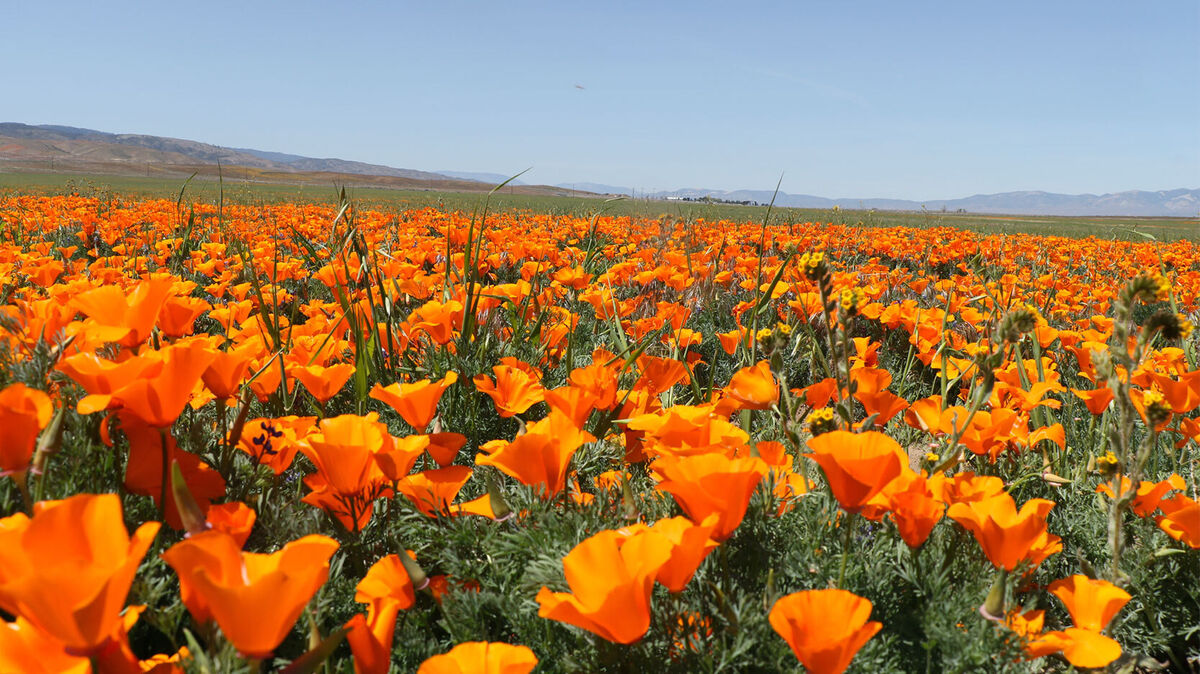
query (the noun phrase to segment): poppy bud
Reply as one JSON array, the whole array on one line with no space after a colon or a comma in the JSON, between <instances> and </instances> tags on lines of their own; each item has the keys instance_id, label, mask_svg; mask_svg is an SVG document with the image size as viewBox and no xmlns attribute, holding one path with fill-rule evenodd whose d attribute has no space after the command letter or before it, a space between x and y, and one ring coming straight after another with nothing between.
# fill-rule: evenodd
<instances>
[{"instance_id":1,"label":"poppy bud","mask_svg":"<svg viewBox=\"0 0 1200 674\"><path fill-rule=\"evenodd\" d=\"M178 460L172 460L170 486L174 502L179 513L182 524L188 535L195 535L211 528L206 519L206 515L195 500L188 487L179 464Z\"/></svg>"},{"instance_id":2,"label":"poppy bud","mask_svg":"<svg viewBox=\"0 0 1200 674\"><path fill-rule=\"evenodd\" d=\"M47 459L61 450L64 431L64 420L67 407L63 405L57 412L39 438L30 470L36 475L42 473Z\"/></svg>"}]
</instances>

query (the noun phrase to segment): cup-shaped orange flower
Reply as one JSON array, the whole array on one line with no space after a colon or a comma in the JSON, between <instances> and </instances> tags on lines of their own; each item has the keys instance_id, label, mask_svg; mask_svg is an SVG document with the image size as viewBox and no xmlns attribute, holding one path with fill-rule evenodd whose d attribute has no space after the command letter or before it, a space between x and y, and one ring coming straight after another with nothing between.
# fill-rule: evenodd
<instances>
[{"instance_id":1,"label":"cup-shaped orange flower","mask_svg":"<svg viewBox=\"0 0 1200 674\"><path fill-rule=\"evenodd\" d=\"M520 369L504 365L498 365L492 368L495 375L495 383L488 375L481 374L474 377L473 381L477 389L491 397L501 417L510 417L525 412L533 405L543 400L544 390L538 379Z\"/></svg>"},{"instance_id":2,"label":"cup-shaped orange flower","mask_svg":"<svg viewBox=\"0 0 1200 674\"><path fill-rule=\"evenodd\" d=\"M544 419L529 425L526 433L505 444L489 455L481 454L476 457L476 464L493 466L527 485L538 488L544 498L550 498L562 491L571 459L578 448L584 444L595 440L594 436L576 427L573 421L558 411L553 411Z\"/></svg>"},{"instance_id":3,"label":"cup-shaped orange flower","mask_svg":"<svg viewBox=\"0 0 1200 674\"><path fill-rule=\"evenodd\" d=\"M420 665L416 674L527 674L537 665L538 659L531 649L525 646L496 642L466 642L458 645L446 653L430 657Z\"/></svg>"},{"instance_id":4,"label":"cup-shaped orange flower","mask_svg":"<svg viewBox=\"0 0 1200 674\"><path fill-rule=\"evenodd\" d=\"M212 360L202 375L202 379L205 385L214 396L221 399L226 399L235 395L248 374L250 363L257 353L257 349L251 345L227 351L214 351Z\"/></svg>"},{"instance_id":5,"label":"cup-shaped orange flower","mask_svg":"<svg viewBox=\"0 0 1200 674\"><path fill-rule=\"evenodd\" d=\"M906 455L896 442L882 433L872 432L857 434L842 430L822 434L809 440L808 445L814 452L804 455L818 463L823 470L834 496L844 511L855 514L893 480L898 477L906 466Z\"/></svg>"},{"instance_id":6,"label":"cup-shaped orange flower","mask_svg":"<svg viewBox=\"0 0 1200 674\"><path fill-rule=\"evenodd\" d=\"M0 552L0 608L24 618L36 627L62 642L75 653L89 655L104 645L120 628L122 607L139 565L159 529L159 522L144 522L130 538L125 528L120 499L116 494L94 495L82 494L64 500L38 503L33 519L8 522L0 519L0 530L7 530Z\"/></svg>"},{"instance_id":7,"label":"cup-shaped orange flower","mask_svg":"<svg viewBox=\"0 0 1200 674\"><path fill-rule=\"evenodd\" d=\"M841 589L823 589L797 592L781 598L773 606L768 617L773 629L785 639L807 671L817 674L839 674L847 668L860 648L882 628L882 623L869 620L873 604L868 600Z\"/></svg>"},{"instance_id":8,"label":"cup-shaped orange flower","mask_svg":"<svg viewBox=\"0 0 1200 674\"><path fill-rule=\"evenodd\" d=\"M545 587L538 592L539 616L577 626L615 643L629 644L640 640L649 627L651 594L658 570L670 557L672 545L664 536L636 536L627 541L617 531L602 531L581 542L563 558L564 571L571 593L556 593Z\"/></svg>"},{"instance_id":9,"label":"cup-shaped orange flower","mask_svg":"<svg viewBox=\"0 0 1200 674\"><path fill-rule=\"evenodd\" d=\"M355 371L354 364L342 363L326 367L314 364L303 367L295 367L288 374L299 380L314 398L323 405L340 392Z\"/></svg>"},{"instance_id":10,"label":"cup-shaped orange flower","mask_svg":"<svg viewBox=\"0 0 1200 674\"><path fill-rule=\"evenodd\" d=\"M318 474L309 476L305 482L315 490L305 497L304 501L324 508L354 531L360 530L369 520L372 503L384 490L387 477L380 468L376 457L392 448L395 441L373 411L366 416L344 415L322 420L316 431L308 435L300 444L300 450L317 466Z\"/></svg>"},{"instance_id":11,"label":"cup-shaped orange flower","mask_svg":"<svg viewBox=\"0 0 1200 674\"><path fill-rule=\"evenodd\" d=\"M0 477L9 474L22 474L27 471L37 442L38 435L49 423L54 411L49 396L40 390L29 388L21 383L15 383L0 391L0 428L4 429L0 437Z\"/></svg>"},{"instance_id":12,"label":"cup-shaped orange flower","mask_svg":"<svg viewBox=\"0 0 1200 674\"><path fill-rule=\"evenodd\" d=\"M434 517L448 513L450 504L464 485L472 476L472 469L466 466L451 466L447 467L423 471L403 478L396 483L396 491L406 497L426 516Z\"/></svg>"},{"instance_id":13,"label":"cup-shaped orange flower","mask_svg":"<svg viewBox=\"0 0 1200 674\"><path fill-rule=\"evenodd\" d=\"M728 386L724 390L726 395L738 402L741 409L766 409L779 400L779 388L770 370L769 363L765 360L752 367L742 368L733 375Z\"/></svg>"},{"instance_id":14,"label":"cup-shaped orange flower","mask_svg":"<svg viewBox=\"0 0 1200 674\"><path fill-rule=\"evenodd\" d=\"M717 521L710 535L712 539L719 542L729 538L742 521L751 496L770 468L761 458L749 457L733 459L718 452L681 457L665 454L653 463L653 469L663 478L657 489L670 493L687 516L695 523L705 523L711 515L717 514Z\"/></svg>"},{"instance_id":15,"label":"cup-shaped orange flower","mask_svg":"<svg viewBox=\"0 0 1200 674\"><path fill-rule=\"evenodd\" d=\"M1097 632L1102 631L1112 619L1132 597L1128 592L1106 581L1098 579L1091 579L1083 575L1077 574L1068 578L1055 581L1049 585L1049 591L1061 600L1066 607L1076 627Z\"/></svg>"},{"instance_id":16,"label":"cup-shaped orange flower","mask_svg":"<svg viewBox=\"0 0 1200 674\"><path fill-rule=\"evenodd\" d=\"M393 408L419 433L423 433L436 414L438 403L446 389L457 381L457 374L450 370L440 381L424 380L408 383L394 383L386 387L376 384L369 394L371 398L381 401Z\"/></svg>"},{"instance_id":17,"label":"cup-shaped orange flower","mask_svg":"<svg viewBox=\"0 0 1200 674\"><path fill-rule=\"evenodd\" d=\"M271 554L246 553L241 551L232 537L218 531L210 531L179 542L164 554L164 559L179 573L184 601L199 623L212 616L226 637L244 657L260 659L268 657L287 635L312 596L328 577L329 560L338 547L337 542L325 536L311 535L286 544L281 550Z\"/></svg>"},{"instance_id":18,"label":"cup-shaped orange flower","mask_svg":"<svg viewBox=\"0 0 1200 674\"><path fill-rule=\"evenodd\" d=\"M256 465L264 465L270 468L276 475L280 475L291 466L304 438L314 429L316 418L310 417L287 416L276 418L259 418L246 422L239 438L237 448L247 454Z\"/></svg>"},{"instance_id":19,"label":"cup-shaped orange flower","mask_svg":"<svg viewBox=\"0 0 1200 674\"><path fill-rule=\"evenodd\" d=\"M1029 557L1034 547L1047 531L1046 516L1056 503L1045 499L1030 499L1018 510L1010 494L1004 493L978 501L952 504L946 514L971 531L991 563L996 567L1011 571L1021 562Z\"/></svg>"}]
</instances>

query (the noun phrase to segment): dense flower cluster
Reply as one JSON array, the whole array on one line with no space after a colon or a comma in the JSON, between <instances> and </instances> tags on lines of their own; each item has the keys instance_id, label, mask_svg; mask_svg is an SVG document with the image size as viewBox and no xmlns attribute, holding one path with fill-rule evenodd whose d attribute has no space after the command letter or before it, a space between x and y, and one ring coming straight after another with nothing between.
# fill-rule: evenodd
<instances>
[{"instance_id":1,"label":"dense flower cluster","mask_svg":"<svg viewBox=\"0 0 1200 674\"><path fill-rule=\"evenodd\" d=\"M580 630L626 649L661 631L670 659L717 657L727 635L769 626L809 672L841 672L889 626L868 588L855 587L857 549L895 544L917 569L935 531L958 537L956 569L993 587L977 599L982 615L1032 657L1102 668L1123 654L1111 624L1134 595L1122 556L1134 539L1196 568L1200 537L1194 466L1200 441L1200 374L1192 330L1200 300L1200 249L1187 240L1169 244L984 235L949 229L864 229L807 223L786 226L515 213L477 217L428 209L395 213L297 205L192 207L166 201L99 202L72 196L1 200L0 404L0 671L178 671L228 650L258 668L291 658L353 657L355 672L388 672L398 618L488 592L518 592L439 572L451 561L435 548L379 550L469 521L481 537L525 537L537 547L540 516L591 518L555 563L556 578L519 587L524 607L564 640ZM419 672L526 672L537 666L569 668L516 641L538 636L509 628L462 639L421 663ZM753 601L735 595L741 571L728 557L769 546L742 531L808 518L819 524L821 540L770 542L811 551L811 582L772 567ZM1088 496L1106 514L1110 555L1064 576L1066 548L1053 492ZM360 578L336 625L305 609L337 573ZM156 564L172 595L146 607L126 605L139 574ZM129 630L147 610L160 637L132 644ZM1056 612L1017 609L1053 595L1070 612L1070 627ZM283 509L312 526L295 538L269 509ZM146 643L189 643L197 645L150 657ZM591 666L609 666L620 653L603 644Z\"/></svg>"}]
</instances>

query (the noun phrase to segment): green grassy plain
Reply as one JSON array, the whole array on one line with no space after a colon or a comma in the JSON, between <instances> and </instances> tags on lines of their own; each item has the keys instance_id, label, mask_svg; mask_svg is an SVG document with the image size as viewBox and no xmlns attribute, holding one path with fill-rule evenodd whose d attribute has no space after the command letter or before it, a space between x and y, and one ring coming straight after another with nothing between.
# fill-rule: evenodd
<instances>
[{"instance_id":1,"label":"green grassy plain","mask_svg":"<svg viewBox=\"0 0 1200 674\"><path fill-rule=\"evenodd\" d=\"M947 226L990 234L1009 233L1130 240L1200 240L1200 219L1155 217L1073 217L958 213L776 208L774 217L783 222L822 222L878 227L898 226L924 228ZM590 215L602 210L605 214L697 220L761 221L767 207L635 199L607 200L601 197L550 196L509 193L506 187L491 196L489 208L494 211L525 211L556 214ZM72 192L92 196L176 199L187 177L146 177L93 174L0 172L0 196L18 194L63 194ZM245 204L290 202L299 203L336 203L339 184L249 182L234 178L219 182L206 176L198 176L187 184L184 201L214 203L223 196L226 203ZM356 186L351 182L345 185L348 195L359 207L394 210L432 206L448 210L471 211L483 203L485 192L456 192ZM237 168L228 169L236 176Z\"/></svg>"}]
</instances>

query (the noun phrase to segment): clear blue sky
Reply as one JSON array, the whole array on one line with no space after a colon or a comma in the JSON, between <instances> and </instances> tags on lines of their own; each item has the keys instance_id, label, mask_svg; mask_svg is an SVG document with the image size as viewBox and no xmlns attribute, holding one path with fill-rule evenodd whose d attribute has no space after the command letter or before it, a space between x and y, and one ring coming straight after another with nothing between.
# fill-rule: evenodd
<instances>
[{"instance_id":1,"label":"clear blue sky","mask_svg":"<svg viewBox=\"0 0 1200 674\"><path fill-rule=\"evenodd\" d=\"M1200 4L1195 0L1132 2L597 2L230 2L5 2L0 60L5 66L0 121L64 124L108 131L172 136L225 145L358 160L416 169L512 173L533 166L529 182L597 182L645 189L686 187L772 189L782 172L784 191L834 197L952 198L978 193L1031 189L1071 193L1200 187Z\"/></svg>"}]
</instances>

